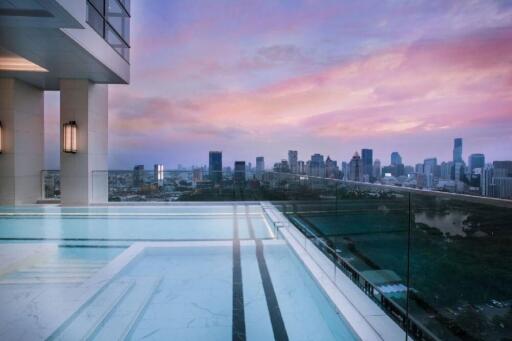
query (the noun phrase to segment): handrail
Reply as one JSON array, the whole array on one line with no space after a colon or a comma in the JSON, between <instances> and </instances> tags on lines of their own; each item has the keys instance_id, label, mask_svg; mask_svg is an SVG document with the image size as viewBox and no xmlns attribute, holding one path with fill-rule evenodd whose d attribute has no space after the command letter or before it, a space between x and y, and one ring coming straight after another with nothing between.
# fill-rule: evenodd
<instances>
[{"instance_id":1,"label":"handrail","mask_svg":"<svg viewBox=\"0 0 512 341\"><path fill-rule=\"evenodd\" d=\"M344 184L367 187L384 190L391 190L399 192L412 193L420 195L425 195L437 197L446 197L450 199L454 199L476 203L491 204L512 208L512 200L506 199L471 195L467 194L443 192L439 191L434 191L422 189L399 186L369 183L349 180L345 180L321 177L306 175L301 175L292 173L264 172L268 174L275 174L279 176L286 175L284 176L299 177L307 177L304 180L312 179L335 182L340 184Z\"/></svg>"},{"instance_id":2,"label":"handrail","mask_svg":"<svg viewBox=\"0 0 512 341\"><path fill-rule=\"evenodd\" d=\"M386 299L386 295L358 270L339 255L336 250L331 247L325 242L323 238L313 231L305 224L301 224L301 228L304 228L313 238L309 238L306 234L303 233L304 237L311 240L317 241L322 244L322 247L326 249L330 255L335 257L334 266L343 271L343 268L348 268L349 271L357 274L358 278L362 279L371 286L371 288ZM421 331L425 333L431 340L439 340L439 338L430 331L420 322L412 316L410 316L406 309L405 309L392 300L388 299L387 298L386 303L391 305L401 313L406 320L400 322L405 325L411 321L417 326L421 328ZM318 249L318 244L313 243ZM407 292L411 289L407 286ZM329 258L329 254L325 256ZM291 224L291 225L295 226L295 224Z\"/></svg>"}]
</instances>

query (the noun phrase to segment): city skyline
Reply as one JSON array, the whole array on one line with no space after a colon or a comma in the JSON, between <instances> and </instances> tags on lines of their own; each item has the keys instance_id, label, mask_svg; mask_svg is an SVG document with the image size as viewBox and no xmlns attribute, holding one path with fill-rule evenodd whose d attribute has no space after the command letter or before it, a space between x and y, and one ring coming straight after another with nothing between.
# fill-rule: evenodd
<instances>
[{"instance_id":1,"label":"city skyline","mask_svg":"<svg viewBox=\"0 0 512 341\"><path fill-rule=\"evenodd\" d=\"M320 6L314 3L260 1L253 3L170 1L131 4L138 15L132 18L132 43L138 47L131 56L132 77L130 86L110 86L110 129L109 168L127 168L136 163L150 164L161 162L168 165L206 163L208 149L223 150L230 161L266 154L267 161L278 161L288 149L299 150L307 156L319 151L338 160L349 160L355 150L370 148L375 150L375 158L384 159L396 149L411 165L433 156L448 160L451 151L443 152L456 135L466 139L466 153L484 153L489 160L509 159L512 142L512 91L511 74L512 7L501 1L475 1L470 3L445 1L421 1L414 4L400 5L379 1L372 4L334 2ZM58 117L58 94L48 93L46 97L46 168L58 168L58 134L54 131ZM416 77L419 71L430 77ZM391 19L400 14L400 22ZM365 16L352 15L365 11Z\"/></svg>"},{"instance_id":2,"label":"city skyline","mask_svg":"<svg viewBox=\"0 0 512 341\"><path fill-rule=\"evenodd\" d=\"M328 154L321 151L317 151L310 154L305 153L300 150L287 149L283 151L281 157L274 160L267 157L264 153L260 153L253 157L242 156L238 158L234 158L226 153L222 150L204 150L206 156L204 161L197 161L190 164L178 163L163 163L167 169L175 169L179 167L188 168L192 168L208 166L209 162L209 158L208 154L215 153L221 153L222 163L222 167L232 167L238 161L244 161L256 166L258 158L263 157L265 161L265 169L271 169L275 163L278 163L283 160L289 160L289 153L294 151L298 162L303 162L308 160L315 155L321 155L325 158L329 157L333 160L343 162L349 162L356 152L362 157L363 151L370 150L371 159L374 161L378 160L383 165L392 165L391 159L394 153L398 153L404 165L413 167L418 164L430 159L436 159L438 163L445 162L453 162L453 151L455 140L462 139L463 143L462 150L462 161L466 166L470 167L470 157L474 155L485 155L485 165L491 164L495 161L507 161L511 158L495 159L491 159L484 153L472 151L467 151L466 146L467 141L463 138L456 137L451 139L452 145L447 146L446 150L443 150L440 154L450 155L444 159L435 154L423 157L419 156L417 161L410 161L405 158L400 150L396 150L390 151L386 156L382 153L376 153L376 149L369 147L362 147L353 151L349 157L345 158L340 158L333 154ZM124 169L130 169L135 165L141 164L147 167L151 167L155 164L162 164L161 160L157 160L146 163L134 161L132 164L128 164Z\"/></svg>"}]
</instances>

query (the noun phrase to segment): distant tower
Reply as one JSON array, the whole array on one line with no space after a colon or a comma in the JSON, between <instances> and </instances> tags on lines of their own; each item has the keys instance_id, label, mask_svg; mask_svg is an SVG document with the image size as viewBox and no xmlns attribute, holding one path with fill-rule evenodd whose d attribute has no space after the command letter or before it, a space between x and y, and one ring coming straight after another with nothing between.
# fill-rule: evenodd
<instances>
[{"instance_id":1,"label":"distant tower","mask_svg":"<svg viewBox=\"0 0 512 341\"><path fill-rule=\"evenodd\" d=\"M455 163L459 162L463 162L462 155L463 139L461 138L455 138L454 141L453 158L453 162Z\"/></svg>"},{"instance_id":2,"label":"distant tower","mask_svg":"<svg viewBox=\"0 0 512 341\"><path fill-rule=\"evenodd\" d=\"M136 165L133 170L133 186L136 187L141 187L144 183L144 165Z\"/></svg>"},{"instance_id":3,"label":"distant tower","mask_svg":"<svg viewBox=\"0 0 512 341\"><path fill-rule=\"evenodd\" d=\"M362 161L359 155L356 151L350 162L349 167L350 171L349 172L349 179L353 181L362 181L363 175L363 168Z\"/></svg>"},{"instance_id":4,"label":"distant tower","mask_svg":"<svg viewBox=\"0 0 512 341\"><path fill-rule=\"evenodd\" d=\"M324 156L320 154L315 154L311 156L311 159L309 163L309 175L314 176L321 177L325 177L325 167Z\"/></svg>"},{"instance_id":5,"label":"distant tower","mask_svg":"<svg viewBox=\"0 0 512 341\"><path fill-rule=\"evenodd\" d=\"M210 151L209 154L209 177L211 181L217 184L221 183L222 181L222 152L220 151Z\"/></svg>"},{"instance_id":6,"label":"distant tower","mask_svg":"<svg viewBox=\"0 0 512 341\"><path fill-rule=\"evenodd\" d=\"M374 178L379 179L381 176L381 163L379 159L376 159L373 164L373 170L372 174Z\"/></svg>"},{"instance_id":7,"label":"distant tower","mask_svg":"<svg viewBox=\"0 0 512 341\"><path fill-rule=\"evenodd\" d=\"M290 169L291 173L297 173L298 171L298 152L293 150L289 150L288 153L288 162Z\"/></svg>"},{"instance_id":8,"label":"distant tower","mask_svg":"<svg viewBox=\"0 0 512 341\"><path fill-rule=\"evenodd\" d=\"M234 175L233 179L235 184L240 185L241 185L245 184L246 176L246 168L245 161L235 161L234 166Z\"/></svg>"},{"instance_id":9,"label":"distant tower","mask_svg":"<svg viewBox=\"0 0 512 341\"><path fill-rule=\"evenodd\" d=\"M468 165L470 173L471 174L473 174L475 169L479 168L483 169L485 165L485 158L484 154L478 153L474 153L476 154L471 154L468 159Z\"/></svg>"},{"instance_id":10,"label":"distant tower","mask_svg":"<svg viewBox=\"0 0 512 341\"><path fill-rule=\"evenodd\" d=\"M164 166L161 164L155 164L154 167L154 180L158 187L162 187L164 182Z\"/></svg>"},{"instance_id":11,"label":"distant tower","mask_svg":"<svg viewBox=\"0 0 512 341\"><path fill-rule=\"evenodd\" d=\"M393 166L397 166L402 164L402 158L398 152L392 152L391 155L391 165Z\"/></svg>"},{"instance_id":12,"label":"distant tower","mask_svg":"<svg viewBox=\"0 0 512 341\"><path fill-rule=\"evenodd\" d=\"M264 171L265 167L264 161L264 157L262 156L258 156L260 157L256 157L256 174L257 176L261 175Z\"/></svg>"},{"instance_id":13,"label":"distant tower","mask_svg":"<svg viewBox=\"0 0 512 341\"><path fill-rule=\"evenodd\" d=\"M363 175L367 175L369 178L373 176L373 150L371 149L362 149L362 153L361 153L363 169Z\"/></svg>"}]
</instances>

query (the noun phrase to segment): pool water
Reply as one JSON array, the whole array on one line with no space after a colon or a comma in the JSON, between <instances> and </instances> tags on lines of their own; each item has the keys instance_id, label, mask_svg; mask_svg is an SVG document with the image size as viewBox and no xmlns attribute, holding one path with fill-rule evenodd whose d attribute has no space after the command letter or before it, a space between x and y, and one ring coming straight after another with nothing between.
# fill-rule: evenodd
<instances>
[{"instance_id":1,"label":"pool water","mask_svg":"<svg viewBox=\"0 0 512 341\"><path fill-rule=\"evenodd\" d=\"M4 261L0 267L0 339L106 340L127 339L140 340L226 340L237 334L248 340L357 340L356 336L286 242L278 237L267 222L259 205L221 205L215 206L192 205L181 207L124 207L76 209L48 208L44 211L36 209L14 210L0 209L0 255Z\"/></svg>"}]
</instances>

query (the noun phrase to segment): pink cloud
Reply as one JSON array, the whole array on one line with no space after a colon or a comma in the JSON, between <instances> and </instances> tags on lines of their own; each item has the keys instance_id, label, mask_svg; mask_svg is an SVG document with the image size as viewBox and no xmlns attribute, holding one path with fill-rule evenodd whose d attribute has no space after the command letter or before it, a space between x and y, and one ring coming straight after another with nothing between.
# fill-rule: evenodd
<instances>
[{"instance_id":1,"label":"pink cloud","mask_svg":"<svg viewBox=\"0 0 512 341\"><path fill-rule=\"evenodd\" d=\"M437 136L442 133L452 137L469 133L480 136L493 133L492 129L505 125L512 127L512 52L512 29L498 29L445 40L427 40L380 50L367 56L338 63L318 72L281 81L250 91L225 91L205 94L197 93L187 99L146 98L128 93L126 98L112 98L113 120L119 123L119 133L127 136L141 134L137 142L142 145L150 132L158 131L165 141L202 141L213 146L223 140L226 144L236 140L240 146L257 141L297 141L305 139L319 145L336 141L346 144L404 137ZM278 59L284 53L296 53L292 50L271 52ZM126 107L128 101L137 104Z\"/></svg>"}]
</instances>

